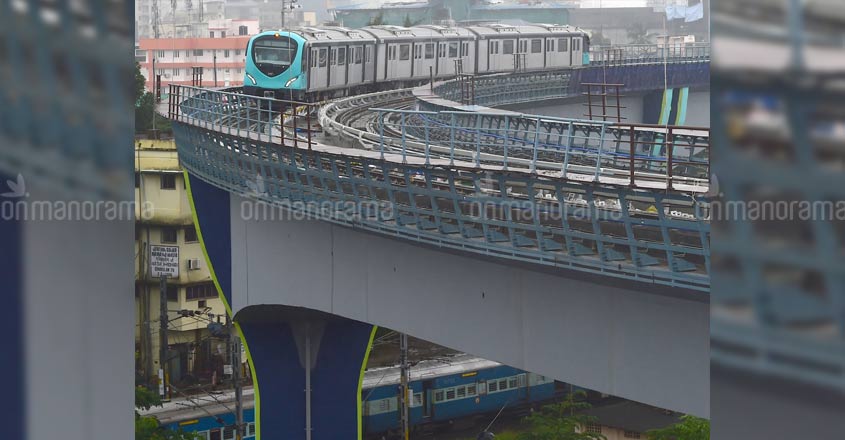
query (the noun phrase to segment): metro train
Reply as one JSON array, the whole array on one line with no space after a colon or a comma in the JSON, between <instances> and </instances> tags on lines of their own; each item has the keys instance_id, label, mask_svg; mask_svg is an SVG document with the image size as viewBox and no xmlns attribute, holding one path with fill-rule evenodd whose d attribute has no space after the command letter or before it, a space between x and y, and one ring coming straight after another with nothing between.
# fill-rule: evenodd
<instances>
[{"instance_id":1,"label":"metro train","mask_svg":"<svg viewBox=\"0 0 845 440\"><path fill-rule=\"evenodd\" d=\"M580 66L589 63L589 36L585 31L566 25L535 24L525 25L485 24L461 27L448 27L433 25L406 27L383 25L352 29L340 27L303 27L293 31L267 31L254 36L247 42L244 87L245 94L297 100L316 100L344 95L377 91L389 86L411 86L439 78L454 77L457 73L484 74L520 70L534 70Z\"/></svg>"},{"instance_id":2,"label":"metro train","mask_svg":"<svg viewBox=\"0 0 845 440\"><path fill-rule=\"evenodd\" d=\"M494 415L503 408L510 411L526 411L531 407L554 399L579 387L569 387L550 378L468 355L457 356L421 362L411 368L409 385L413 393L409 410L410 424L415 431L447 426L455 420L474 416L483 417ZM174 402L167 403L164 408L154 408L143 414L157 417L161 424L172 429L198 433L203 440L232 440L234 419L230 411L233 394L203 399L202 403ZM368 370L365 374L362 387L362 421L365 437L379 438L386 433L395 432L400 428L398 390L400 371L398 367L387 367ZM244 420L247 425L245 439L253 439L256 433L252 389L244 393ZM266 438L273 438L272 433L264 433Z\"/></svg>"}]
</instances>

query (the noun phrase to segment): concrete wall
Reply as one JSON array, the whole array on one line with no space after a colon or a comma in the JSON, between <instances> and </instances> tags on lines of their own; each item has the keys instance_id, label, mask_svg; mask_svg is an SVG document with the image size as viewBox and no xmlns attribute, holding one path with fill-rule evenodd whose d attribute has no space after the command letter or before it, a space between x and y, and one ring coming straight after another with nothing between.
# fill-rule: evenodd
<instances>
[{"instance_id":1,"label":"concrete wall","mask_svg":"<svg viewBox=\"0 0 845 440\"><path fill-rule=\"evenodd\" d=\"M570 278L559 272L536 272L512 263L496 262L441 251L312 220L258 220L246 218L251 201L232 195L230 203L232 302L234 312L251 305L280 304L305 307L396 329L420 338L561 380L629 399L702 416L709 415L709 373L708 304L699 292L691 297L649 293L656 290L646 286L601 285L589 280Z\"/></svg>"}]
</instances>

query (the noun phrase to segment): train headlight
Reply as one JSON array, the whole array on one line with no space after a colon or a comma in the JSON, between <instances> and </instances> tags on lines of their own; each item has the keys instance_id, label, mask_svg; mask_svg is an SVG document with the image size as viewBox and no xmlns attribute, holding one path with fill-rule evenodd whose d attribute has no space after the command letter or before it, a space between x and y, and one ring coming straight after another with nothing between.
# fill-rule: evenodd
<instances>
[{"instance_id":1,"label":"train headlight","mask_svg":"<svg viewBox=\"0 0 845 440\"><path fill-rule=\"evenodd\" d=\"M290 79L285 83L285 87L288 87L295 82L295 81L299 79L299 76L296 76Z\"/></svg>"},{"instance_id":2,"label":"train headlight","mask_svg":"<svg viewBox=\"0 0 845 440\"><path fill-rule=\"evenodd\" d=\"M249 78L253 85L257 85L257 81L256 80L251 74L247 73L246 76Z\"/></svg>"}]
</instances>

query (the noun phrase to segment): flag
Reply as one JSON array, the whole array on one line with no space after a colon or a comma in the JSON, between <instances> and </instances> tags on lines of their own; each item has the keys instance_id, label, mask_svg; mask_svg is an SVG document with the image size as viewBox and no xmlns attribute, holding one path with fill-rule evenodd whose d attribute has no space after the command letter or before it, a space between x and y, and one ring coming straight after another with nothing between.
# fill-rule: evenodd
<instances>
[{"instance_id":1,"label":"flag","mask_svg":"<svg viewBox=\"0 0 845 440\"><path fill-rule=\"evenodd\" d=\"M691 22L699 20L703 18L703 3L699 1L699 3L685 8L684 21L687 22Z\"/></svg>"}]
</instances>

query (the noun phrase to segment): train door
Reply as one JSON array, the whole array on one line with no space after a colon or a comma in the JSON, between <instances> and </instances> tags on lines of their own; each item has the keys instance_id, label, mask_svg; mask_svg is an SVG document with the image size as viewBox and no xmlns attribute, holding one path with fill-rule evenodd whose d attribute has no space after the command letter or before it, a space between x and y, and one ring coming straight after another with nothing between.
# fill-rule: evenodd
<instances>
[{"instance_id":1,"label":"train door","mask_svg":"<svg viewBox=\"0 0 845 440\"><path fill-rule=\"evenodd\" d=\"M423 421L425 422L431 419L433 416L434 409L432 399L432 394L433 380L428 380L423 382L422 398L423 410Z\"/></svg>"},{"instance_id":2,"label":"train door","mask_svg":"<svg viewBox=\"0 0 845 440\"><path fill-rule=\"evenodd\" d=\"M214 429L210 430L210 433L209 440L222 440L221 437L221 431L218 427Z\"/></svg>"},{"instance_id":3,"label":"train door","mask_svg":"<svg viewBox=\"0 0 845 440\"><path fill-rule=\"evenodd\" d=\"M556 67L559 65L559 61L556 56L555 45L555 39L551 38L545 38L545 67Z\"/></svg>"}]
</instances>

